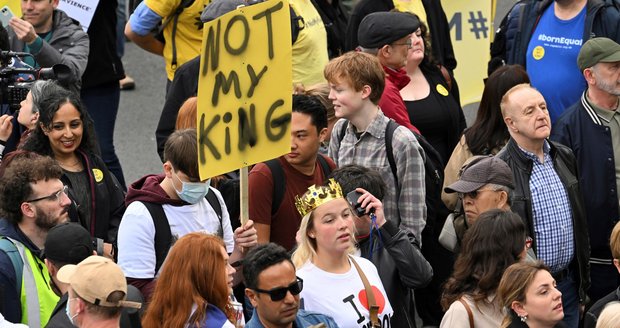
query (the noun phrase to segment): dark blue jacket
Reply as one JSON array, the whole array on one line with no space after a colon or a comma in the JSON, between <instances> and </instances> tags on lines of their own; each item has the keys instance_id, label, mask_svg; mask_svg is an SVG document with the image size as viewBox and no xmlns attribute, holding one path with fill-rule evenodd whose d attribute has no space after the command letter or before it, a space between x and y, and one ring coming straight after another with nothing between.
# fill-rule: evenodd
<instances>
[{"instance_id":1,"label":"dark blue jacket","mask_svg":"<svg viewBox=\"0 0 620 328\"><path fill-rule=\"evenodd\" d=\"M619 217L619 205L617 191L614 155L610 129L601 123L601 119L587 102L584 93L580 101L567 109L554 125L551 134L551 140L558 142L572 149L577 161L579 176L579 181L585 193L583 198L585 206L590 238L591 252L591 262L600 259L605 260L605 264L611 264L612 257L609 245L610 234Z\"/></svg>"},{"instance_id":2,"label":"dark blue jacket","mask_svg":"<svg viewBox=\"0 0 620 328\"><path fill-rule=\"evenodd\" d=\"M299 309L295 320L293 323L293 328L304 328L323 323L325 324L326 328L338 328L338 326L335 322L331 317L326 315L300 309ZM260 321L257 313L255 308L251 320L246 323L245 328L264 328L263 324Z\"/></svg>"},{"instance_id":3,"label":"dark blue jacket","mask_svg":"<svg viewBox=\"0 0 620 328\"><path fill-rule=\"evenodd\" d=\"M492 57L500 56L507 64L519 64L525 67L527 50L530 39L543 13L553 2L553 0L521 0L511 9L500 25L500 28L496 34L492 48ZM586 11L586 20L584 26L583 43L591 38L604 36L620 43L620 12L618 6L614 0L588 0Z\"/></svg>"}]
</instances>

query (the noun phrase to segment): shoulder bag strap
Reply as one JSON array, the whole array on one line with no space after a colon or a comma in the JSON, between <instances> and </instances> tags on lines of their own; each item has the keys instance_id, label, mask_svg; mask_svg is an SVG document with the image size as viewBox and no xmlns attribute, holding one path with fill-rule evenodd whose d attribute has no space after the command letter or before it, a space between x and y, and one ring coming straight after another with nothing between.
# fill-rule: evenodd
<instances>
[{"instance_id":1,"label":"shoulder bag strap","mask_svg":"<svg viewBox=\"0 0 620 328\"><path fill-rule=\"evenodd\" d=\"M349 257L351 261L355 267L363 283L365 289L368 302L369 309L370 315L370 320L373 327L380 327L378 316L379 307L375 300L373 291L371 286L366 276L357 263L352 257Z\"/></svg>"},{"instance_id":2,"label":"shoulder bag strap","mask_svg":"<svg viewBox=\"0 0 620 328\"><path fill-rule=\"evenodd\" d=\"M462 297L458 300L462 303L466 310L468 315L469 322L470 328L474 328L474 320L472 311L468 303L467 303Z\"/></svg>"}]
</instances>

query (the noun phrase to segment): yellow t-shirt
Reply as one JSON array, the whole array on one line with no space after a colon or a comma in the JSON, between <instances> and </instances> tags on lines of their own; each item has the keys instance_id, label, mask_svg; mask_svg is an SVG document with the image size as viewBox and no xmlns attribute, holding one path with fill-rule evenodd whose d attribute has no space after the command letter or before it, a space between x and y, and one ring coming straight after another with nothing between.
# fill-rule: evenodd
<instances>
[{"instance_id":1,"label":"yellow t-shirt","mask_svg":"<svg viewBox=\"0 0 620 328\"><path fill-rule=\"evenodd\" d=\"M426 13L421 0L393 0L394 5L397 10L401 12L407 12L416 14L422 22L426 23L427 20Z\"/></svg>"},{"instance_id":2,"label":"yellow t-shirt","mask_svg":"<svg viewBox=\"0 0 620 328\"><path fill-rule=\"evenodd\" d=\"M318 83L325 82L323 74L324 68L328 62L327 43L327 38L325 28L321 17L310 0L288 0L291 6L297 15L303 17L305 23L304 27L299 33L297 40L292 47L292 58L293 80L294 85L300 83L307 87Z\"/></svg>"},{"instance_id":3,"label":"yellow t-shirt","mask_svg":"<svg viewBox=\"0 0 620 328\"><path fill-rule=\"evenodd\" d=\"M173 55L172 42L172 29L174 24L172 20L168 23L163 32L164 37L166 41L163 53L166 63L167 76L169 80L173 79L175 70L184 63L194 58L200 54L203 34L203 24L200 19L200 15L206 6L212 0L196 0L191 5L183 10L179 16L177 26L175 37L176 48L177 66L172 68L172 59ZM177 7L181 4L182 0L145 0L146 5L165 20L168 16L172 15Z\"/></svg>"}]
</instances>

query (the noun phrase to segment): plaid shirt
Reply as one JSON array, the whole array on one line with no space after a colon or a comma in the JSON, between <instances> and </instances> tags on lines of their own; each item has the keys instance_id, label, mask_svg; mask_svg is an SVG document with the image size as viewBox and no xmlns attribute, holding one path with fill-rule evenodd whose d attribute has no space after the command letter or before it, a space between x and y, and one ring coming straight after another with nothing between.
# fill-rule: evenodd
<instances>
[{"instance_id":1,"label":"plaid shirt","mask_svg":"<svg viewBox=\"0 0 620 328\"><path fill-rule=\"evenodd\" d=\"M532 170L529 184L531 193L533 221L537 247L537 255L554 273L566 269L574 257L574 238L571 206L567 192L554 167L549 152L551 148L546 140L543 147L544 155L542 164L536 155L520 148L526 156L532 160Z\"/></svg>"},{"instance_id":2,"label":"plaid shirt","mask_svg":"<svg viewBox=\"0 0 620 328\"><path fill-rule=\"evenodd\" d=\"M407 128L400 126L395 130L392 141L394 158L396 165L399 186L397 186L387 158L385 143L385 133L389 119L379 110L376 117L358 139L355 133L355 127L344 119L339 120L335 125L332 131L341 131L343 124L348 124L346 133L340 143L338 133L332 133L329 149L329 155L339 167L350 164L357 164L375 170L381 174L387 186L387 191L383 203L386 219L395 219L401 228L412 232L418 240L421 240L421 234L426 222L425 183L425 175L423 159L424 153L415 136Z\"/></svg>"}]
</instances>

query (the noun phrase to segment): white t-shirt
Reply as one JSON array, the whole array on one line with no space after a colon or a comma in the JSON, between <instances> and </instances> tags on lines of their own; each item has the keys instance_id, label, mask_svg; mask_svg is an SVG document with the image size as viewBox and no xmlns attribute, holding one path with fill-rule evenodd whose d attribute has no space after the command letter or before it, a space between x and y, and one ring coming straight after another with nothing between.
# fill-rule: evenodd
<instances>
[{"instance_id":1,"label":"white t-shirt","mask_svg":"<svg viewBox=\"0 0 620 328\"><path fill-rule=\"evenodd\" d=\"M155 226L148 210L141 201L134 201L127 207L120 224L118 235L118 264L127 277L143 279L156 277L155 267L156 263L155 246ZM180 238L186 234L193 232L202 232L210 234L217 234L219 230L223 228L223 239L228 253L232 253L234 246L233 232L226 206L220 193L214 187L210 190L216 194L222 210L222 220L221 225L216 213L205 198L195 204L183 206L162 205L165 214L169 222L172 235L176 238Z\"/></svg>"},{"instance_id":2,"label":"white t-shirt","mask_svg":"<svg viewBox=\"0 0 620 328\"><path fill-rule=\"evenodd\" d=\"M366 292L362 281L354 265L351 262L351 268L348 272L341 274L330 273L320 269L309 261L297 270L297 276L303 279L304 286L301 295L303 301L304 309L321 313L332 316L340 328L355 328L369 326L370 318L366 297ZM366 276L373 289L376 302L379 306L379 317L382 327L390 327L389 323L393 314L393 310L387 296L375 266L369 261L361 257L353 256Z\"/></svg>"}]
</instances>

